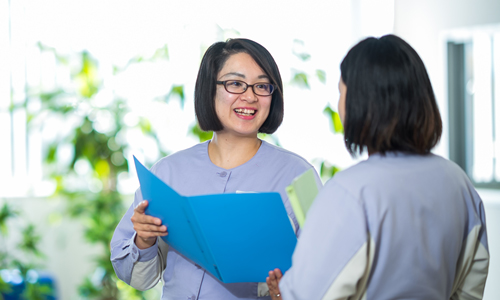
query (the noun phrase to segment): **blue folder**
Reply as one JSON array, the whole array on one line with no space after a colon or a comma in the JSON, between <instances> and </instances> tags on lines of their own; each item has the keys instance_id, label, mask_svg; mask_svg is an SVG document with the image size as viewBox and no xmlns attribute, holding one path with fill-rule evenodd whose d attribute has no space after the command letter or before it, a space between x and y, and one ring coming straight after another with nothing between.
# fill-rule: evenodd
<instances>
[{"instance_id":1,"label":"blue folder","mask_svg":"<svg viewBox=\"0 0 500 300\"><path fill-rule=\"evenodd\" d=\"M274 192L258 193L234 193L192 196L182 196L153 174L134 157L137 172L143 198L150 201L145 214L160 218L163 224L167 226L169 234L162 239L178 252L203 268L224 283L247 282L264 282L270 270L277 268L284 272L290 268L292 256L297 240L279 193Z\"/></svg>"}]
</instances>

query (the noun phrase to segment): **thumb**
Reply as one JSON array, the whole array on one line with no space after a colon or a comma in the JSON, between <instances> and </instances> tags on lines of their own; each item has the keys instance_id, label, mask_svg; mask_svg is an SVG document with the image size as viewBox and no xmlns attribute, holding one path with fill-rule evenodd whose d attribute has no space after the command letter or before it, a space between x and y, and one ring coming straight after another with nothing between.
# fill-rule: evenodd
<instances>
[{"instance_id":1,"label":"thumb","mask_svg":"<svg viewBox=\"0 0 500 300\"><path fill-rule=\"evenodd\" d=\"M145 201L140 202L136 207L134 210L138 213L143 213L141 214L145 213L145 209L146 209L148 205L148 201L147 200L143 200Z\"/></svg>"}]
</instances>

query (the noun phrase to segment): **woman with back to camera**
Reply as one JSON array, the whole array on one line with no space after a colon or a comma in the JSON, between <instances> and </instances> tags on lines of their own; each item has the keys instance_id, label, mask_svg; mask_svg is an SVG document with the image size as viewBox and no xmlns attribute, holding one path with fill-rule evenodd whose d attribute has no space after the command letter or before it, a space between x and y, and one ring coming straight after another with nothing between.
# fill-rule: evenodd
<instances>
[{"instance_id":1,"label":"woman with back to camera","mask_svg":"<svg viewBox=\"0 0 500 300\"><path fill-rule=\"evenodd\" d=\"M454 163L431 153L441 136L442 124L432 87L423 63L413 48L399 37L388 35L380 38L365 39L352 48L341 63L339 112L345 129L345 144L350 154L367 151L370 156L367 160L336 174L321 190L311 208L294 253L292 266L281 280L281 273L278 269L271 271L267 281L273 298L289 300L294 299L482 299L489 261L484 208L481 200L465 173Z\"/></svg>"},{"instance_id":2,"label":"woman with back to camera","mask_svg":"<svg viewBox=\"0 0 500 300\"><path fill-rule=\"evenodd\" d=\"M232 39L225 42L217 42L207 50L202 60L195 87L195 111L201 129L214 131L213 139L161 159L151 168L152 172L179 193L186 196L254 191L261 192L275 191L280 193L287 211L297 229L298 225L285 192L285 188L294 178L312 167L306 160L293 153L267 143L257 137L258 132L271 133L276 131L283 119L283 85L277 65L268 51L258 43L245 39ZM162 299L214 299L269 299L267 285L263 283L238 283L224 284L164 243L159 237L167 235L167 229L159 219L145 215L144 211L148 204L137 189L133 203L117 227L111 242L111 261L118 277L136 289L145 290L154 287L161 278L163 282Z\"/></svg>"}]
</instances>

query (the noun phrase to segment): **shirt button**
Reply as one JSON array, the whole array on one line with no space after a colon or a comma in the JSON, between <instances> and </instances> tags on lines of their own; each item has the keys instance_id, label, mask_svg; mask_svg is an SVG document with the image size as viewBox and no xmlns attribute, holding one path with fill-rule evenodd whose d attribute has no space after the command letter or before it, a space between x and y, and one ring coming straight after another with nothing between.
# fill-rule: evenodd
<instances>
[{"instance_id":1,"label":"shirt button","mask_svg":"<svg viewBox=\"0 0 500 300\"><path fill-rule=\"evenodd\" d=\"M224 171L220 173L220 177L226 177L227 176L227 172Z\"/></svg>"},{"instance_id":2,"label":"shirt button","mask_svg":"<svg viewBox=\"0 0 500 300\"><path fill-rule=\"evenodd\" d=\"M137 253L137 249L135 248L133 248L133 253Z\"/></svg>"}]
</instances>

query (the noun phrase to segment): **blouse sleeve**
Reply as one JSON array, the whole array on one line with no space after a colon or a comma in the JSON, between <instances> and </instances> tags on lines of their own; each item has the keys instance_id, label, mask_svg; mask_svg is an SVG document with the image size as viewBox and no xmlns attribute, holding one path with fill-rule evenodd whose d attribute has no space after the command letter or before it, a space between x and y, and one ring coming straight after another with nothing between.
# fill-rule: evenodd
<instances>
[{"instance_id":1,"label":"blouse sleeve","mask_svg":"<svg viewBox=\"0 0 500 300\"><path fill-rule=\"evenodd\" d=\"M158 241L151 247L143 250L139 249L134 242L136 234L130 219L137 204L142 201L142 196L139 189L136 193L134 202L129 208L115 230L111 242L111 261L117 277L138 290L146 290L152 288L157 284L166 265L166 256L168 251L168 247L165 243Z\"/></svg>"}]
</instances>

